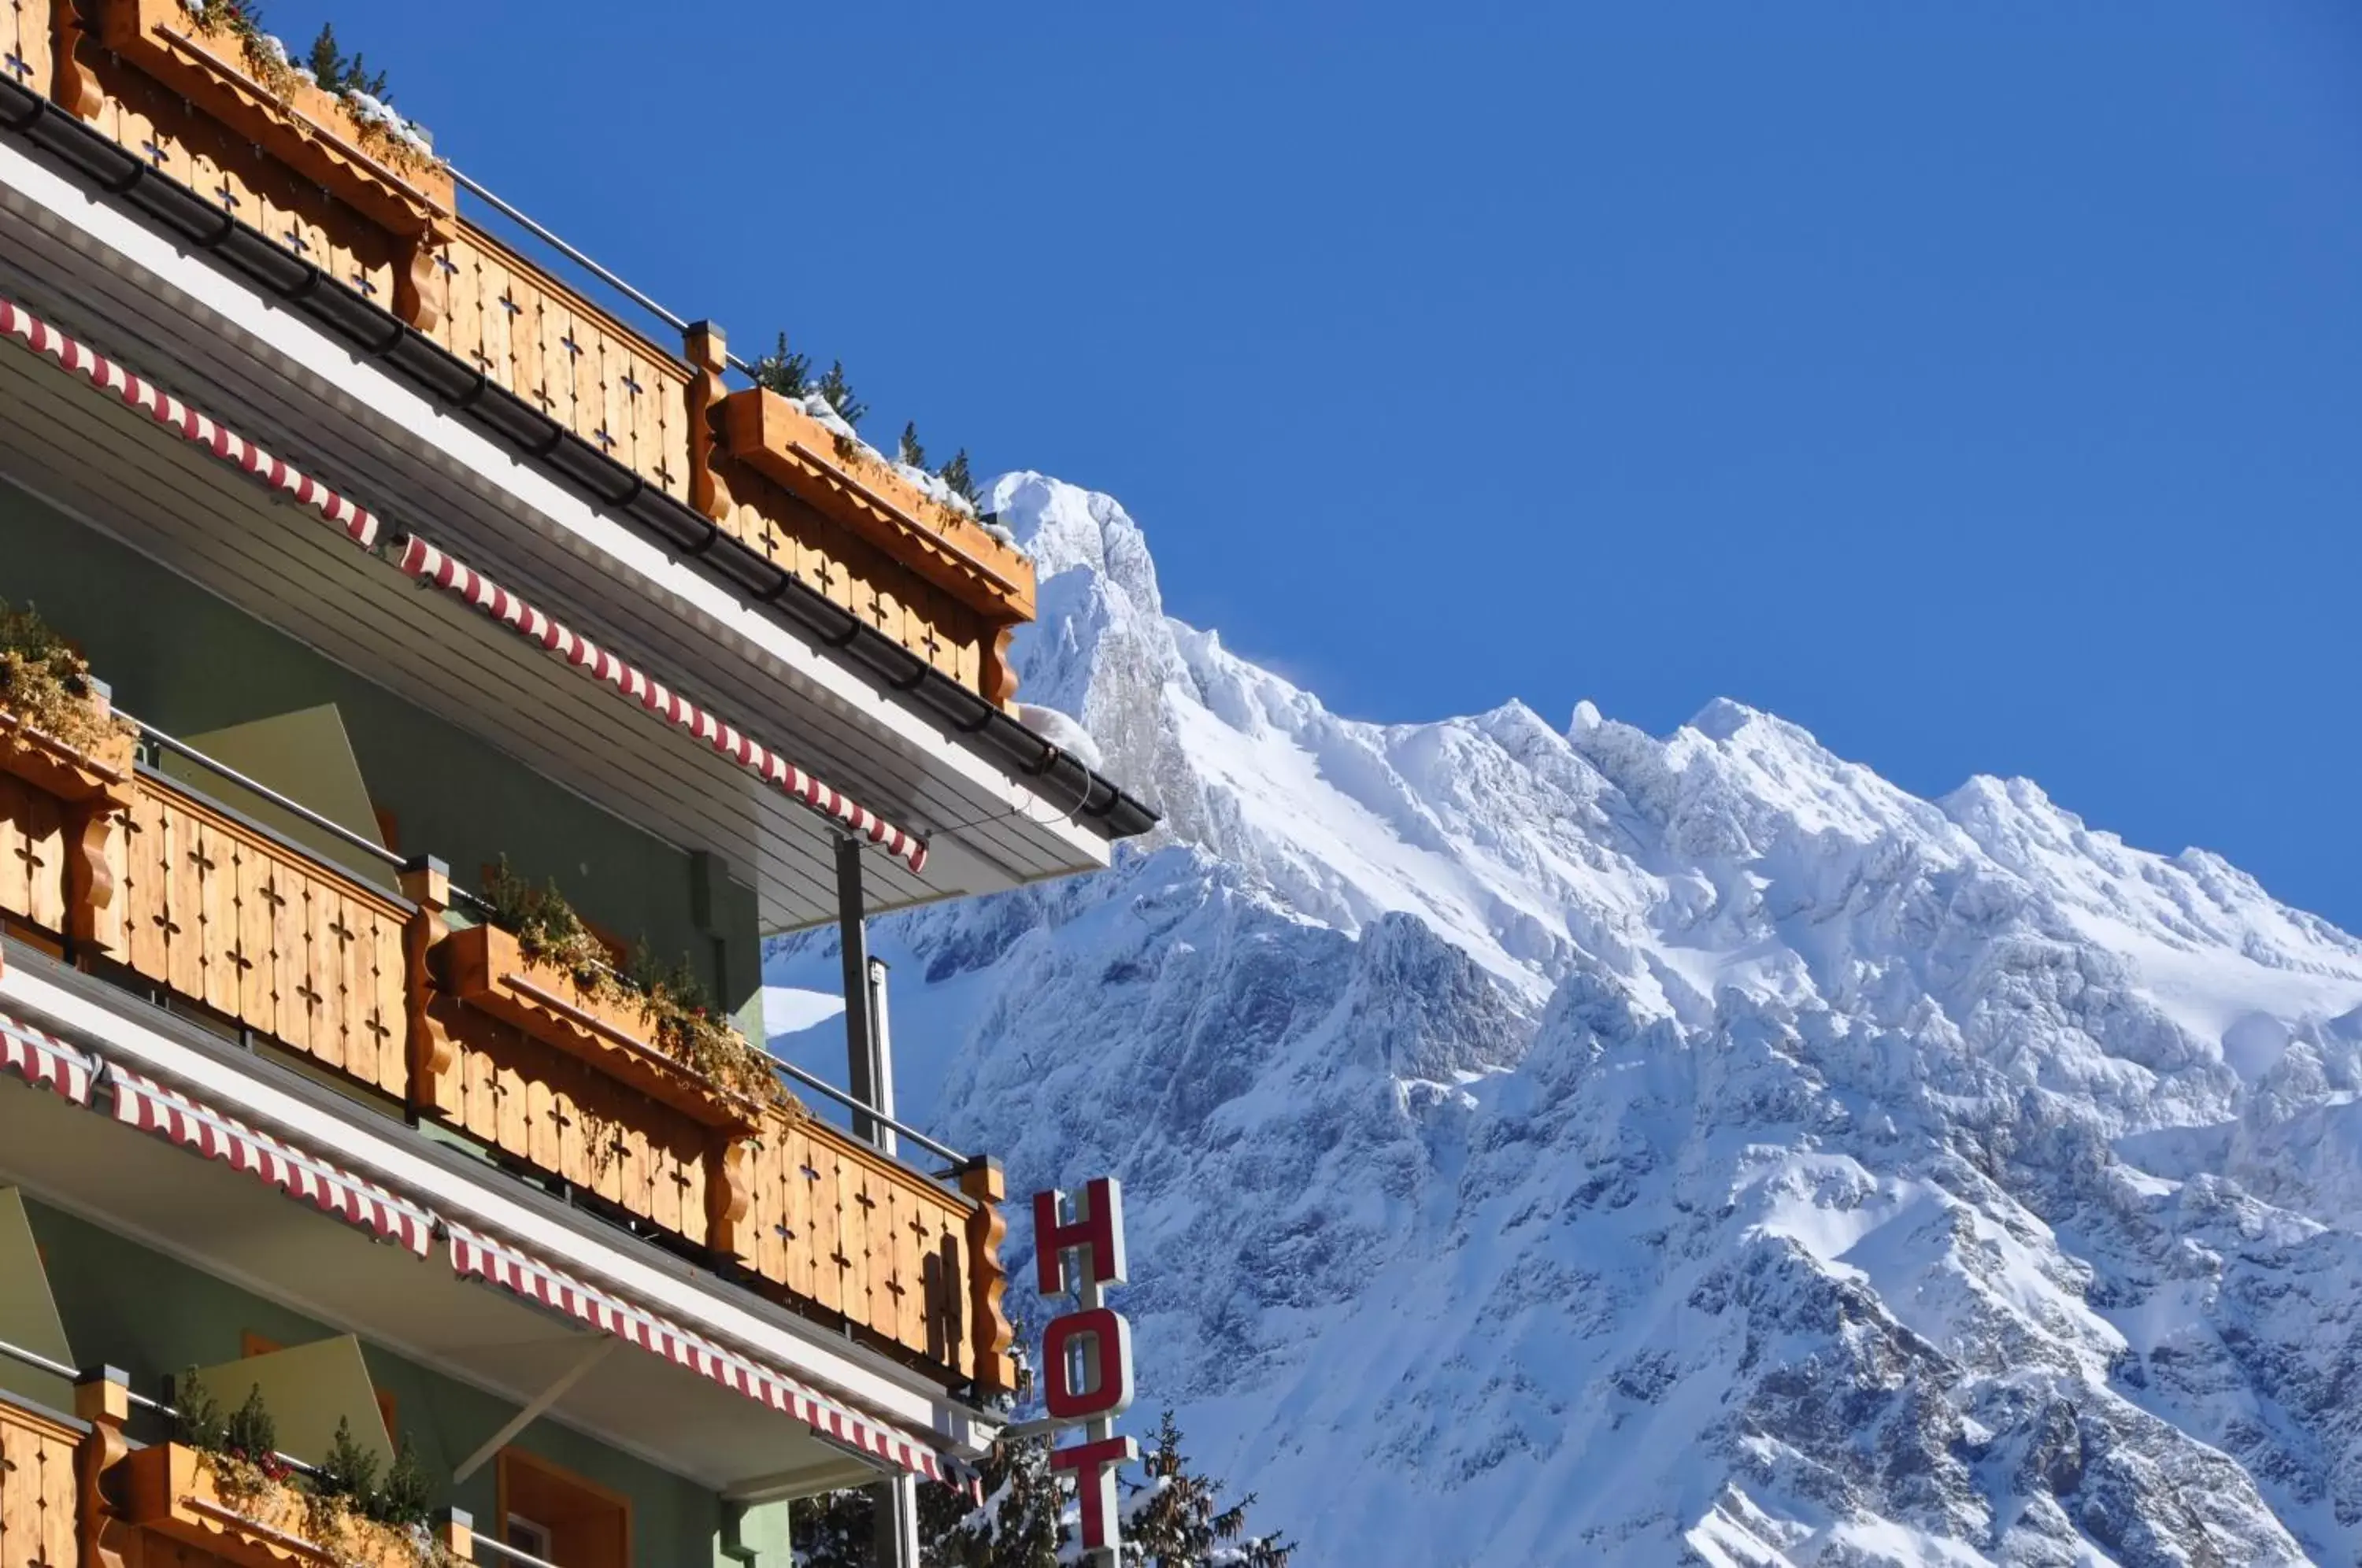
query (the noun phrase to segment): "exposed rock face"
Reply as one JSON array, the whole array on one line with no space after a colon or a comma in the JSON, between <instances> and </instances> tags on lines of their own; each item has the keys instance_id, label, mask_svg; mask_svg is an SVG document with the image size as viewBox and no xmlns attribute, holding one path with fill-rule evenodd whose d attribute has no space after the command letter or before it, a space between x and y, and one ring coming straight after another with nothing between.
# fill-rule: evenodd
<instances>
[{"instance_id":1,"label":"exposed rock face","mask_svg":"<svg viewBox=\"0 0 2362 1568\"><path fill-rule=\"evenodd\" d=\"M1775 718L1720 701L1664 739L1579 711L1562 733L1521 706L1426 725L1358 724L1164 613L1144 539L1112 500L1017 474L993 498L1041 566L1043 618L1021 649L1027 698L1082 721L1114 774L1164 803L1168 825L1105 876L902 918L886 933L909 1106L961 1143L1001 1152L1018 1188L1113 1171L1127 1182L1136 1285L1128 1294L1149 1399L1178 1403L1197 1452L1306 1545L1307 1563L2155 1564L2353 1563L2362 1539L2362 943L2290 910L2213 855L2155 856L2086 827L2025 781L1977 778L1938 802L1909 797ZM833 956L810 938L774 952L774 978L832 989Z\"/></svg>"}]
</instances>

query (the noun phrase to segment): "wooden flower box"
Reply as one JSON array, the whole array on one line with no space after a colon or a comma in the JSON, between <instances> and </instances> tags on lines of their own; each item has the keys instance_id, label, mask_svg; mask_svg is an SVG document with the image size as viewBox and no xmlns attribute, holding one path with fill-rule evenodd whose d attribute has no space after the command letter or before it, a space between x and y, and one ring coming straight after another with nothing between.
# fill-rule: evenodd
<instances>
[{"instance_id":1,"label":"wooden flower box","mask_svg":"<svg viewBox=\"0 0 2362 1568\"><path fill-rule=\"evenodd\" d=\"M514 934L489 924L454 933L436 944L442 983L459 1001L513 1025L527 1035L707 1127L734 1135L749 1133L761 1124L763 1108L678 1064L657 1046L652 1023L636 1004L591 993L559 967L527 958Z\"/></svg>"},{"instance_id":2,"label":"wooden flower box","mask_svg":"<svg viewBox=\"0 0 2362 1568\"><path fill-rule=\"evenodd\" d=\"M79 749L32 727L14 712L0 708L0 911L32 925L113 953L121 945L123 913L108 845L111 825L133 796L135 737L114 734L88 751ZM94 708L102 715L108 710L104 699L94 699Z\"/></svg>"},{"instance_id":3,"label":"wooden flower box","mask_svg":"<svg viewBox=\"0 0 2362 1568\"><path fill-rule=\"evenodd\" d=\"M953 596L991 625L1010 625L1034 618L1036 575L1029 558L989 535L978 521L927 494L889 465L841 439L822 423L776 393L758 387L733 393L720 401L719 435L726 456L769 478L827 518L871 543Z\"/></svg>"},{"instance_id":4,"label":"wooden flower box","mask_svg":"<svg viewBox=\"0 0 2362 1568\"><path fill-rule=\"evenodd\" d=\"M288 1564L333 1564L337 1568L420 1568L426 1557L425 1543L405 1530L356 1518L340 1521L339 1540L318 1541L314 1507L291 1484L265 1483L254 1493L225 1485L222 1468L208 1453L170 1442L140 1450L125 1460L126 1521L244 1568L288 1568Z\"/></svg>"},{"instance_id":5,"label":"wooden flower box","mask_svg":"<svg viewBox=\"0 0 2362 1568\"><path fill-rule=\"evenodd\" d=\"M419 243L448 231L456 210L456 183L447 167L363 120L343 97L291 74L266 82L240 36L226 25L212 25L180 0L98 0L96 39L144 75L164 85L270 157L342 201L400 239Z\"/></svg>"}]
</instances>

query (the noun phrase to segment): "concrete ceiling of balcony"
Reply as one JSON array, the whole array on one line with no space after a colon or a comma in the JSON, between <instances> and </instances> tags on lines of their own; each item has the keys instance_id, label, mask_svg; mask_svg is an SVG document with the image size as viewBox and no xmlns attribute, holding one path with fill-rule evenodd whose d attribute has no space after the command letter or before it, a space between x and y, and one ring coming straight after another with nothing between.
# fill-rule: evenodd
<instances>
[{"instance_id":1,"label":"concrete ceiling of balcony","mask_svg":"<svg viewBox=\"0 0 2362 1568\"><path fill-rule=\"evenodd\" d=\"M931 841L923 875L878 852L866 856L872 912L1104 866L1107 842L940 734L917 734L882 692L865 703L787 661L771 633L767 646L684 596L683 579L647 576L575 525L462 457L463 428L307 326L238 289L235 282L82 193L44 189L19 161L0 185L0 287L22 304L403 527L411 526L606 647L678 688L857 801ZM0 478L20 485L417 705L447 718L617 815L688 849L709 849L756 886L766 929L793 929L835 917L833 828L692 738L644 713L475 611L414 586L323 522L12 342L0 347ZM225 313L268 314L270 341ZM827 657L797 639L793 657ZM593 524L597 509L567 497Z\"/></svg>"},{"instance_id":2,"label":"concrete ceiling of balcony","mask_svg":"<svg viewBox=\"0 0 2362 1568\"><path fill-rule=\"evenodd\" d=\"M214 1161L10 1079L0 1079L0 1183L307 1317L522 1408L561 1379L603 1341L615 1344L550 1407L547 1417L608 1443L629 1431L631 1452L713 1491L751 1497L801 1495L869 1482L887 1473L876 1463L819 1438L805 1425L656 1356L543 1312L495 1288L460 1279L436 1252L422 1261ZM83 1342L71 1320L64 1326L78 1364L124 1357L129 1348ZM485 1431L444 1436L469 1448L493 1435Z\"/></svg>"}]
</instances>

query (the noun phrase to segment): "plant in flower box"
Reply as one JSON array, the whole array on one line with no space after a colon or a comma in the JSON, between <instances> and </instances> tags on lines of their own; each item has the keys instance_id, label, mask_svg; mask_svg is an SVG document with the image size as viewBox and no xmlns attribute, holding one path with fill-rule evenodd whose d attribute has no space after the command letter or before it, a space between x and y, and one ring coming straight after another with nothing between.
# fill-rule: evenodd
<instances>
[{"instance_id":1,"label":"plant in flower box","mask_svg":"<svg viewBox=\"0 0 2362 1568\"><path fill-rule=\"evenodd\" d=\"M800 1115L800 1104L780 1083L767 1054L744 1038L708 995L685 959L668 966L656 960L644 944L627 968L618 966L610 947L587 927L553 882L537 887L513 871L504 857L486 875L484 901L490 924L449 938L453 980L465 999L523 1021L573 1021L580 1033L616 1049L602 1052L602 1063L660 1099L715 1125L750 1125L770 1109Z\"/></svg>"},{"instance_id":2,"label":"plant in flower box","mask_svg":"<svg viewBox=\"0 0 2362 1568\"><path fill-rule=\"evenodd\" d=\"M138 733L134 725L113 715L83 657L28 604L20 610L0 602L0 706L14 722L9 739L17 752L31 749L43 739L83 761L120 771L129 766Z\"/></svg>"},{"instance_id":3,"label":"plant in flower box","mask_svg":"<svg viewBox=\"0 0 2362 1568\"><path fill-rule=\"evenodd\" d=\"M342 1420L327 1459L315 1469L301 1469L278 1452L276 1427L257 1388L226 1416L193 1370L177 1380L172 1440L133 1454L128 1461L130 1520L245 1568L279 1568L294 1562L333 1568L447 1568L454 1557L426 1529L430 1506L428 1484L409 1444L381 1481L376 1459L362 1449Z\"/></svg>"}]
</instances>

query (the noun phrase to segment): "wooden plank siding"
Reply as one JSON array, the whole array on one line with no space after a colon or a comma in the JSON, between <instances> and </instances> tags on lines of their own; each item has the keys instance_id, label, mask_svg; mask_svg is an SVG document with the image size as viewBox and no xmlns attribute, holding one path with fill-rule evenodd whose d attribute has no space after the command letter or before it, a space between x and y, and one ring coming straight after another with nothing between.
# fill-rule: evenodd
<instances>
[{"instance_id":1,"label":"wooden plank siding","mask_svg":"<svg viewBox=\"0 0 2362 1568\"><path fill-rule=\"evenodd\" d=\"M409 913L402 905L152 775L142 775L110 845L126 911L124 961L136 972L221 1016L370 1088L401 1099L408 1088L406 971L402 938Z\"/></svg>"},{"instance_id":2,"label":"wooden plank siding","mask_svg":"<svg viewBox=\"0 0 2362 1568\"><path fill-rule=\"evenodd\" d=\"M673 496L686 501L690 469L686 365L643 338L484 233L463 221L455 235L436 252L436 266L447 281L448 306L428 335L441 346Z\"/></svg>"},{"instance_id":3,"label":"wooden plank siding","mask_svg":"<svg viewBox=\"0 0 2362 1568\"><path fill-rule=\"evenodd\" d=\"M78 1496L75 1462L81 1437L75 1431L0 1396L0 1564L14 1568L79 1568Z\"/></svg>"},{"instance_id":4,"label":"wooden plank siding","mask_svg":"<svg viewBox=\"0 0 2362 1568\"><path fill-rule=\"evenodd\" d=\"M973 1203L935 1185L922 1175L858 1143L833 1124L773 1117L763 1130L750 1163L753 1190L744 1264L789 1296L809 1300L882 1342L907 1348L966 1377L990 1383L1002 1375L997 1366L978 1370L967 1319L971 1269L998 1267L998 1259L970 1259L966 1241Z\"/></svg>"}]
</instances>

